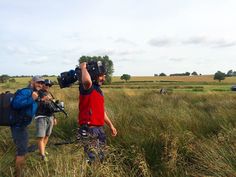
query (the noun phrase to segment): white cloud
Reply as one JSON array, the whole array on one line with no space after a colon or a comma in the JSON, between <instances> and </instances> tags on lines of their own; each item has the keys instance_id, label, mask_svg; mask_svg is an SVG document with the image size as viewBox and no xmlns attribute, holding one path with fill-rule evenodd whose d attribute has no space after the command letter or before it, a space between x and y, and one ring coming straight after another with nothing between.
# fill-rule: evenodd
<instances>
[{"instance_id":1,"label":"white cloud","mask_svg":"<svg viewBox=\"0 0 236 177\"><path fill-rule=\"evenodd\" d=\"M114 61L115 75L125 72L126 68L131 73L138 75L151 75L162 72L169 73L185 72L188 68L203 73L215 72L213 70L227 70L236 65L235 59L236 33L235 34L236 25L235 21L236 17L236 0L173 0L149 0L145 1L129 0L103 0L99 1L89 0L85 1L79 0L72 0L67 2L52 0L33 1L27 0L20 1L14 0L9 1L3 0L0 3L0 71L10 74L25 74L29 73L33 75L36 70L32 69L41 66L36 72L52 73L56 74L71 67L73 68L78 62L79 57L83 55L107 55ZM13 70L5 69L11 67L13 61L18 64ZM45 65L54 65L50 69L46 67L41 67Z\"/></svg>"},{"instance_id":2,"label":"white cloud","mask_svg":"<svg viewBox=\"0 0 236 177\"><path fill-rule=\"evenodd\" d=\"M113 41L116 43L127 44L132 46L136 46L136 43L130 40L123 38L119 38Z\"/></svg>"},{"instance_id":3,"label":"white cloud","mask_svg":"<svg viewBox=\"0 0 236 177\"><path fill-rule=\"evenodd\" d=\"M77 62L76 64L74 59L63 59L61 63L61 64L68 65L73 65L77 64Z\"/></svg>"},{"instance_id":4,"label":"white cloud","mask_svg":"<svg viewBox=\"0 0 236 177\"><path fill-rule=\"evenodd\" d=\"M228 41L223 38L213 39L202 36L200 37L193 37L187 40L182 42L182 44L186 44L199 45L205 45L211 47L220 48L224 48L236 46L236 40L230 40Z\"/></svg>"},{"instance_id":5,"label":"white cloud","mask_svg":"<svg viewBox=\"0 0 236 177\"><path fill-rule=\"evenodd\" d=\"M170 38L166 38L156 39L155 38L151 39L148 43L152 46L159 47L164 47L172 45L173 42L172 41Z\"/></svg>"},{"instance_id":6,"label":"white cloud","mask_svg":"<svg viewBox=\"0 0 236 177\"><path fill-rule=\"evenodd\" d=\"M184 58L169 58L170 61L177 62L181 62L185 60Z\"/></svg>"},{"instance_id":7,"label":"white cloud","mask_svg":"<svg viewBox=\"0 0 236 177\"><path fill-rule=\"evenodd\" d=\"M31 59L26 61L25 64L33 65L38 64L36 65L40 64L39 65L47 63L50 61L48 57L49 56L43 56L33 59Z\"/></svg>"}]
</instances>

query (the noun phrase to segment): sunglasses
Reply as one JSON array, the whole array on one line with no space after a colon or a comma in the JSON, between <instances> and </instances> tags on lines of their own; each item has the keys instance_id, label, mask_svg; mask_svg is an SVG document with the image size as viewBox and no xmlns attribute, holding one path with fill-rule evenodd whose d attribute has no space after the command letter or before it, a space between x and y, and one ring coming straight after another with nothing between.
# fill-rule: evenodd
<instances>
[{"instance_id":1,"label":"sunglasses","mask_svg":"<svg viewBox=\"0 0 236 177\"><path fill-rule=\"evenodd\" d=\"M53 85L49 84L45 84L45 86L47 86L51 87Z\"/></svg>"},{"instance_id":2,"label":"sunglasses","mask_svg":"<svg viewBox=\"0 0 236 177\"><path fill-rule=\"evenodd\" d=\"M38 81L40 82L35 82L42 85L43 84L45 83L42 81Z\"/></svg>"}]
</instances>

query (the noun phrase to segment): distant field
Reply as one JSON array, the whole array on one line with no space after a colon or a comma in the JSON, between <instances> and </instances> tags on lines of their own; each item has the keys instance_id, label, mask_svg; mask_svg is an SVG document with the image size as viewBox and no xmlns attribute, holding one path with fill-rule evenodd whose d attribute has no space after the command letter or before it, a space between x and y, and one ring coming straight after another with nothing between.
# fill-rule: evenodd
<instances>
[{"instance_id":1,"label":"distant field","mask_svg":"<svg viewBox=\"0 0 236 177\"><path fill-rule=\"evenodd\" d=\"M189 82L218 82L220 81L212 79L215 77L212 75L203 75L201 76L155 76L157 77L151 76L132 76L130 80L131 81L172 81ZM236 77L227 77L225 80L221 81L223 83L235 83L236 85ZM113 78L113 82L116 82L121 81L119 76L114 76Z\"/></svg>"},{"instance_id":2,"label":"distant field","mask_svg":"<svg viewBox=\"0 0 236 177\"><path fill-rule=\"evenodd\" d=\"M138 81L159 81L163 82L167 81L186 82L214 82L218 83L220 81L212 79L215 76L211 75L204 75L200 76L155 76L157 77L151 76L132 76L130 80L127 82ZM236 84L236 77L226 77L225 80L222 80L221 83L232 83ZM21 83L25 83L29 82L31 78L29 77L25 77L21 78L15 78L17 82ZM112 79L113 82L118 82L122 81L119 76L113 76ZM46 78L50 79L54 81L57 81L57 78L55 77L48 77Z\"/></svg>"},{"instance_id":3,"label":"distant field","mask_svg":"<svg viewBox=\"0 0 236 177\"><path fill-rule=\"evenodd\" d=\"M209 92L230 91L232 85L236 84L236 77L229 77L224 80L220 82L218 80L214 80L212 75L204 75L202 76L174 76L156 77L152 76L140 77L139 76L133 77L127 82L120 80L120 77L113 77L113 81L111 85L108 85L104 86L105 88L122 89L150 89L158 91L162 88L164 88L168 90L168 92L193 92L197 93L202 92Z\"/></svg>"},{"instance_id":4,"label":"distant field","mask_svg":"<svg viewBox=\"0 0 236 177\"><path fill-rule=\"evenodd\" d=\"M230 91L232 85L236 84L236 77L228 77L224 80L220 82L213 79L213 75L204 75L202 76L168 76L162 77L156 76L158 77L150 76L134 76L127 82L119 79L121 78L115 75L112 79L112 83L109 85L104 85L103 88L108 89L122 89L128 89L128 92L138 92L138 90L153 90L158 92L162 88L167 89L169 93L176 92L193 92L197 93L202 92L217 92L221 91L226 92ZM29 83L31 77L23 77L21 78L15 78L16 83L8 83L0 84L0 91L6 89L10 91L14 91L19 88L24 87ZM47 78L57 82L57 77L47 77ZM55 84L54 88L58 88L59 86ZM79 87L75 85L71 87ZM130 89L135 90L137 91L131 91Z\"/></svg>"}]
</instances>

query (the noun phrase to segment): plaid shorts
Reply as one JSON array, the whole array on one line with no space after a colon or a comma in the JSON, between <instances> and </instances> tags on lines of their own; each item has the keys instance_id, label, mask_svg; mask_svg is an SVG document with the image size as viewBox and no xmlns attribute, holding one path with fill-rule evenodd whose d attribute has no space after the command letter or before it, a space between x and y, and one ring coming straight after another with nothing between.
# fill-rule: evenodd
<instances>
[{"instance_id":1,"label":"plaid shorts","mask_svg":"<svg viewBox=\"0 0 236 177\"><path fill-rule=\"evenodd\" d=\"M98 127L87 127L81 126L78 131L78 134L77 139L79 142L84 148L84 150L87 155L89 159L89 160L94 161L96 158L97 156L101 162L104 158L104 151L106 143L106 135L104 131L102 126Z\"/></svg>"}]
</instances>

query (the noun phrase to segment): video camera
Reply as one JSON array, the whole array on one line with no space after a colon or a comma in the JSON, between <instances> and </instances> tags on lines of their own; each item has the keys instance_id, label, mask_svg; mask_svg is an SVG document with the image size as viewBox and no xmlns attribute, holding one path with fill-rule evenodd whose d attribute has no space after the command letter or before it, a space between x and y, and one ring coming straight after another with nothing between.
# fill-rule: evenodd
<instances>
[{"instance_id":1,"label":"video camera","mask_svg":"<svg viewBox=\"0 0 236 177\"><path fill-rule=\"evenodd\" d=\"M57 112L64 112L64 102L57 100L53 101L55 100L50 100L50 106L51 108L54 113Z\"/></svg>"},{"instance_id":2,"label":"video camera","mask_svg":"<svg viewBox=\"0 0 236 177\"><path fill-rule=\"evenodd\" d=\"M74 69L76 70L65 71L67 72L62 72L58 78L57 78L60 88L70 87L74 82L79 81L80 83L81 79L81 70L79 66L78 66ZM92 80L94 82L97 76L101 75L99 74L104 74L106 73L106 69L105 64L101 61L89 61L86 66L88 73L89 73Z\"/></svg>"},{"instance_id":3,"label":"video camera","mask_svg":"<svg viewBox=\"0 0 236 177\"><path fill-rule=\"evenodd\" d=\"M67 118L68 116L69 115L65 112L64 107L64 102L57 100L49 99L48 102L48 106L50 110L50 112L54 113L59 112L63 112L66 116ZM42 99L45 95L46 96L45 92L41 90L38 91L39 98L38 96L38 101L42 101Z\"/></svg>"}]
</instances>

